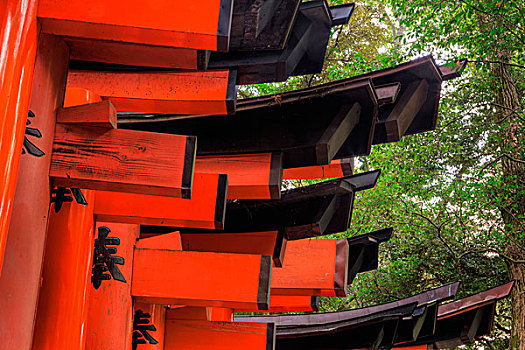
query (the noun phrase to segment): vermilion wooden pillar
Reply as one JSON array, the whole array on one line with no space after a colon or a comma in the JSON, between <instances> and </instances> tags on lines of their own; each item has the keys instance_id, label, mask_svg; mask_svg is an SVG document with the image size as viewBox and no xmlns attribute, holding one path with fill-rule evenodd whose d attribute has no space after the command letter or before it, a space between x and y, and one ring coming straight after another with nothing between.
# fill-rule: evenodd
<instances>
[{"instance_id":1,"label":"vermilion wooden pillar","mask_svg":"<svg viewBox=\"0 0 525 350\"><path fill-rule=\"evenodd\" d=\"M68 61L68 49L65 43L57 37L41 34L39 40L37 59L35 67L33 87L29 108L34 116L28 119L31 134L26 135L25 154L20 156L21 149L16 150L16 157L21 160L15 197L13 203L13 212L9 228L9 233L2 275L0 277L0 339L0 346L9 349L29 349L31 346L35 314L37 306L49 211L50 191L49 170L55 123L56 109L62 105ZM32 135L41 135L40 138Z\"/></svg>"},{"instance_id":2,"label":"vermilion wooden pillar","mask_svg":"<svg viewBox=\"0 0 525 350\"><path fill-rule=\"evenodd\" d=\"M3 0L0 4L0 62L0 274L7 236L19 166L21 148L24 138L32 80L36 52L37 30L36 16L37 0Z\"/></svg>"},{"instance_id":3,"label":"vermilion wooden pillar","mask_svg":"<svg viewBox=\"0 0 525 350\"><path fill-rule=\"evenodd\" d=\"M133 303L131 295L131 279L133 252L134 245L139 233L139 225L97 222L97 227L106 226L111 230L111 237L118 237L120 241L116 255L121 257L126 261L124 265L118 266L127 283L111 280L103 281L101 286L96 290L92 285L88 287L88 316L85 328L86 337L85 338L86 350L131 350L133 314Z\"/></svg>"},{"instance_id":4,"label":"vermilion wooden pillar","mask_svg":"<svg viewBox=\"0 0 525 350\"><path fill-rule=\"evenodd\" d=\"M83 349L86 335L84 328L87 320L87 291L90 284L91 268L94 246L94 218L93 211L96 192L88 190L81 190L87 204L79 204L75 199L71 198L71 202L56 202L58 195L55 195L55 202L51 205L47 238L42 273L42 281L35 324L35 331L33 339L33 349ZM98 101L98 96L87 94L76 98L69 96L68 104L76 103L85 104Z\"/></svg>"},{"instance_id":5,"label":"vermilion wooden pillar","mask_svg":"<svg viewBox=\"0 0 525 350\"><path fill-rule=\"evenodd\" d=\"M137 350L160 350L164 349L165 328L166 316L166 306L164 305L135 302L133 307L134 313L134 322L137 322L137 318L141 315L150 316L142 318L144 323L136 326L133 332L134 336L133 342L137 343ZM150 331L138 329L138 327L145 326L152 329ZM150 338L142 332L146 332L151 338Z\"/></svg>"},{"instance_id":6,"label":"vermilion wooden pillar","mask_svg":"<svg viewBox=\"0 0 525 350\"><path fill-rule=\"evenodd\" d=\"M74 201L70 203L63 203L57 214L55 210L55 203L51 207L42 275L42 283L37 311L33 341L33 349L38 350L73 349L84 349L84 345L86 333L84 329L87 318L86 298L91 276L91 267L94 244L94 218L93 213L94 191L82 190L88 205L80 205Z\"/></svg>"}]
</instances>

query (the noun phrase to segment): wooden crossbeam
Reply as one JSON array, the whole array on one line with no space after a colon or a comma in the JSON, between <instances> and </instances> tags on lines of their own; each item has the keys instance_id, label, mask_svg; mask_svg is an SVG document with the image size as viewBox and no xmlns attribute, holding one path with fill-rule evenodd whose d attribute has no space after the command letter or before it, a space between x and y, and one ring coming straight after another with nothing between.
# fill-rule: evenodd
<instances>
[{"instance_id":1,"label":"wooden crossbeam","mask_svg":"<svg viewBox=\"0 0 525 350\"><path fill-rule=\"evenodd\" d=\"M186 199L162 196L102 191L98 191L94 212L98 220L113 222L130 223L145 225L171 226L208 229L222 229L224 225L225 210L226 208L227 176L220 174L198 174L194 175L191 199Z\"/></svg>"},{"instance_id":2,"label":"wooden crossbeam","mask_svg":"<svg viewBox=\"0 0 525 350\"><path fill-rule=\"evenodd\" d=\"M145 123L146 119L137 116L134 123L128 118L125 123L119 123L119 127L140 130L195 135L200 139L197 154L201 156L254 153L283 152L283 169L328 164L334 157L338 159L369 152L371 145L377 107L377 102L370 81L366 80L355 83L351 83L335 90L329 87L315 87L303 93L290 92L285 95L251 99L239 103L236 114L231 116L205 116L198 118L198 124L194 118L186 119L156 116L153 122Z\"/></svg>"},{"instance_id":3,"label":"wooden crossbeam","mask_svg":"<svg viewBox=\"0 0 525 350\"><path fill-rule=\"evenodd\" d=\"M153 72L149 71L139 72L91 71L69 70L67 86L87 89L111 101L119 112L159 113L184 114L229 114L235 112L236 91L235 82L236 72L228 70L211 70L204 72L192 72L188 71L172 72Z\"/></svg>"},{"instance_id":4,"label":"wooden crossbeam","mask_svg":"<svg viewBox=\"0 0 525 350\"><path fill-rule=\"evenodd\" d=\"M179 304L193 306L211 306L231 308L243 307L248 308L257 308L263 310L268 308L270 288L271 262L271 257L263 255L236 254L180 251L178 247L165 246L161 249L147 248L147 241L152 239L168 235L162 235L155 237L139 240L135 248L132 281L132 295L140 301L159 304Z\"/></svg>"},{"instance_id":5,"label":"wooden crossbeam","mask_svg":"<svg viewBox=\"0 0 525 350\"><path fill-rule=\"evenodd\" d=\"M339 159L333 160L327 165L314 166L284 169L283 174L283 179L291 180L312 179L322 178L320 179L334 178L347 176L353 174L353 158L346 158L344 159Z\"/></svg>"},{"instance_id":6,"label":"wooden crossbeam","mask_svg":"<svg viewBox=\"0 0 525 350\"><path fill-rule=\"evenodd\" d=\"M272 256L275 267L281 267L284 258L287 241L284 237L284 232L272 231L266 232L240 233L181 233L181 238L183 250L192 251L229 253L237 253L263 255Z\"/></svg>"},{"instance_id":7,"label":"wooden crossbeam","mask_svg":"<svg viewBox=\"0 0 525 350\"><path fill-rule=\"evenodd\" d=\"M271 291L271 295L289 295L318 296L346 296L345 287L347 283L348 259L348 244L346 240L326 239L306 239L288 242L286 256L282 268L272 270Z\"/></svg>"},{"instance_id":8,"label":"wooden crossbeam","mask_svg":"<svg viewBox=\"0 0 525 350\"><path fill-rule=\"evenodd\" d=\"M378 102L380 106L394 103L396 100L400 90L400 82L395 82L393 83L374 87L376 93L378 97Z\"/></svg>"},{"instance_id":9,"label":"wooden crossbeam","mask_svg":"<svg viewBox=\"0 0 525 350\"><path fill-rule=\"evenodd\" d=\"M231 155L201 156L196 157L195 172L200 173L220 173L228 175L228 199L279 199L281 193L282 171L282 154L278 152L272 153L243 154Z\"/></svg>"},{"instance_id":10,"label":"wooden crossbeam","mask_svg":"<svg viewBox=\"0 0 525 350\"><path fill-rule=\"evenodd\" d=\"M60 108L57 112L57 123L66 123L75 125L94 126L117 129L117 112L110 101L103 101L101 102L88 104L63 108Z\"/></svg>"},{"instance_id":11,"label":"wooden crossbeam","mask_svg":"<svg viewBox=\"0 0 525 350\"><path fill-rule=\"evenodd\" d=\"M89 90L81 88L70 88L66 88L63 104L64 109L65 108L87 104L92 104L102 102L102 98L100 96Z\"/></svg>"},{"instance_id":12,"label":"wooden crossbeam","mask_svg":"<svg viewBox=\"0 0 525 350\"><path fill-rule=\"evenodd\" d=\"M279 295L270 295L270 305L269 309L263 312L277 313L292 312L304 312L319 311L319 297L315 296ZM236 312L261 312L260 310L248 309L237 309Z\"/></svg>"},{"instance_id":13,"label":"wooden crossbeam","mask_svg":"<svg viewBox=\"0 0 525 350\"><path fill-rule=\"evenodd\" d=\"M291 33L293 25L301 3L301 0L283 0L279 1L273 0L256 1L252 0L237 0L234 3L231 31L230 46L230 51L255 50L276 50L283 49L287 43Z\"/></svg>"},{"instance_id":14,"label":"wooden crossbeam","mask_svg":"<svg viewBox=\"0 0 525 350\"><path fill-rule=\"evenodd\" d=\"M416 116L426 101L429 89L429 85L426 80L412 81L403 93L386 119L387 120L380 120L376 123L376 127L374 136L374 140L384 140L384 142L394 142L399 141L406 132Z\"/></svg>"},{"instance_id":15,"label":"wooden crossbeam","mask_svg":"<svg viewBox=\"0 0 525 350\"><path fill-rule=\"evenodd\" d=\"M374 187L380 173L379 169L368 172L349 176L294 189L283 191L280 200L242 200L227 203L224 233L236 233L266 231L284 231L285 239L292 240L317 236L345 231L348 227L351 217L354 197L356 192ZM181 232L202 232L202 230L194 230L181 228ZM150 233L159 233L158 228L146 228Z\"/></svg>"},{"instance_id":16,"label":"wooden crossbeam","mask_svg":"<svg viewBox=\"0 0 525 350\"><path fill-rule=\"evenodd\" d=\"M76 68L82 67L89 68L99 67L101 63L119 65L114 68L120 67L120 65L146 67L154 67L193 70L206 70L209 58L209 52L200 50L130 43L102 40L98 40L75 38L69 37L65 39L71 50L70 59L76 61L71 65Z\"/></svg>"},{"instance_id":17,"label":"wooden crossbeam","mask_svg":"<svg viewBox=\"0 0 525 350\"><path fill-rule=\"evenodd\" d=\"M133 303L131 295L131 276L134 244L139 235L139 226L137 225L97 222L97 227L104 226L110 228L112 237L119 238L120 244L117 248L118 255L124 259L124 265L119 265L119 269L127 283L111 280L102 282L103 286L97 289L90 287L87 295L88 315L84 330L85 335L85 350L112 349L127 349L132 341Z\"/></svg>"},{"instance_id":18,"label":"wooden crossbeam","mask_svg":"<svg viewBox=\"0 0 525 350\"><path fill-rule=\"evenodd\" d=\"M49 175L57 186L113 191L160 195L189 198L191 190L196 141L195 137L151 133L64 124L57 124L56 129Z\"/></svg>"},{"instance_id":19,"label":"wooden crossbeam","mask_svg":"<svg viewBox=\"0 0 525 350\"><path fill-rule=\"evenodd\" d=\"M182 306L170 309L165 317L170 320L195 320L215 322L233 322L233 318L234 312L232 308L209 307Z\"/></svg>"},{"instance_id":20,"label":"wooden crossbeam","mask_svg":"<svg viewBox=\"0 0 525 350\"><path fill-rule=\"evenodd\" d=\"M209 349L237 349L241 350L250 349L272 350L275 346L275 325L272 323L264 323L214 322L190 320L173 320L169 319L169 315L172 310L168 310L166 324L164 350L186 349L185 348L208 350Z\"/></svg>"},{"instance_id":21,"label":"wooden crossbeam","mask_svg":"<svg viewBox=\"0 0 525 350\"><path fill-rule=\"evenodd\" d=\"M206 0L190 6L183 2L165 0L127 1L115 1L109 2L101 0L91 1L87 3L79 0L67 1L46 0L39 3L37 15L42 24L43 31L50 34L84 38L148 44L153 45L210 50L228 51L228 47L233 0Z\"/></svg>"}]
</instances>

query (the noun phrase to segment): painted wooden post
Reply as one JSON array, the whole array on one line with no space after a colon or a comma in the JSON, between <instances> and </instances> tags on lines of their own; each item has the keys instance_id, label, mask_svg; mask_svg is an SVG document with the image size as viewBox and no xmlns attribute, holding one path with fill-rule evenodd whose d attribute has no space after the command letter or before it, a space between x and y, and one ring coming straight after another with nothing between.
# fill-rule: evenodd
<instances>
[{"instance_id":1,"label":"painted wooden post","mask_svg":"<svg viewBox=\"0 0 525 350\"><path fill-rule=\"evenodd\" d=\"M36 20L37 0L5 0L0 3L0 55L1 59L0 64L0 274L2 265L15 193L20 160L20 153L24 142L27 116L33 78L33 73L37 44L37 25Z\"/></svg>"},{"instance_id":2,"label":"painted wooden post","mask_svg":"<svg viewBox=\"0 0 525 350\"><path fill-rule=\"evenodd\" d=\"M82 192L88 204L83 206L75 201L59 204L55 201L51 208L42 275L42 282L35 324L35 331L33 341L33 350L72 349L84 349L86 333L84 328L87 320L87 289L91 287L90 282L95 231L93 212L95 191L83 190Z\"/></svg>"},{"instance_id":3,"label":"painted wooden post","mask_svg":"<svg viewBox=\"0 0 525 350\"><path fill-rule=\"evenodd\" d=\"M0 282L0 344L7 349L22 349L26 350L31 348L35 316L41 282L41 275L48 220L51 185L48 175L49 171L55 125L56 111L62 104L68 63L68 49L64 42L57 37L41 34L39 38L38 50L29 108L30 112L27 139L24 143L25 153L20 156L21 147L15 151L17 160L21 158L15 197L12 203L12 215ZM2 138L10 135L2 132ZM3 212L0 220L5 220Z\"/></svg>"},{"instance_id":4,"label":"painted wooden post","mask_svg":"<svg viewBox=\"0 0 525 350\"><path fill-rule=\"evenodd\" d=\"M131 350L133 321L133 303L131 295L131 275L134 244L139 235L139 225L97 222L97 227L106 226L111 230L111 236L120 238L120 244L117 248L118 255L124 259L125 265L118 266L127 283L113 280L103 281L101 287L96 289L92 286L88 286L88 317L85 328L85 350Z\"/></svg>"},{"instance_id":5,"label":"painted wooden post","mask_svg":"<svg viewBox=\"0 0 525 350\"><path fill-rule=\"evenodd\" d=\"M133 307L134 313L133 326L132 349L135 350L160 350L164 349L165 326L166 318L166 305L161 305L136 302Z\"/></svg>"}]
</instances>

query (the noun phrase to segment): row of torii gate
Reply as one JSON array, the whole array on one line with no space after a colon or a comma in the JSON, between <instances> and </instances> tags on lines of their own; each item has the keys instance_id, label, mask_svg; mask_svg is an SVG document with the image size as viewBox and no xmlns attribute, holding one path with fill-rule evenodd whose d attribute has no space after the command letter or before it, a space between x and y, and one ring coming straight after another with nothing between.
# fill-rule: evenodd
<instances>
[{"instance_id":1,"label":"row of torii gate","mask_svg":"<svg viewBox=\"0 0 525 350\"><path fill-rule=\"evenodd\" d=\"M378 268L378 245L392 238L390 227L347 239L311 239L348 229L356 192L374 188L381 173L377 170L352 175L352 157L368 155L373 144L399 141L402 136L435 129L442 82L459 76L464 62L453 67L439 66L429 56L383 70L301 90L236 101L236 85L283 81L291 76L320 73L332 27L348 24L355 4L330 6L323 0L204 0L197 2L157 0L136 1L6 0L0 4L1 71L0 236L0 349L375 349L379 348L432 349L468 344L491 331L496 301L509 295L511 283L444 305L457 294L458 284L451 284L393 303L334 313L318 313L318 297L340 297L358 273ZM334 178L314 185L281 191L282 179ZM280 312L263 316L234 316L235 312Z\"/></svg>"}]
</instances>

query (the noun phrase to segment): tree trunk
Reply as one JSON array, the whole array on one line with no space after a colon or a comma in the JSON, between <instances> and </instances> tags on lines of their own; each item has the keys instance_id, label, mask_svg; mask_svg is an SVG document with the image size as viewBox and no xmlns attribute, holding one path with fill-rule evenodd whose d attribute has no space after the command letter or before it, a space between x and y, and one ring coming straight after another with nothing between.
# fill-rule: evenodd
<instances>
[{"instance_id":1,"label":"tree trunk","mask_svg":"<svg viewBox=\"0 0 525 350\"><path fill-rule=\"evenodd\" d=\"M511 75L506 64L495 64L492 71L499 84L496 96L497 112L498 119L504 126L504 132L499 141L502 173L504 182L500 210L505 227L506 238L505 253L508 258L507 265L510 277L515 283L512 293L512 327L510 345L511 350L525 350L525 264L522 263L525 258L525 232L524 227L525 199L524 188L525 180L524 153L524 128L523 121L519 118L521 100ZM498 60L504 63L509 55L499 55Z\"/></svg>"}]
</instances>

